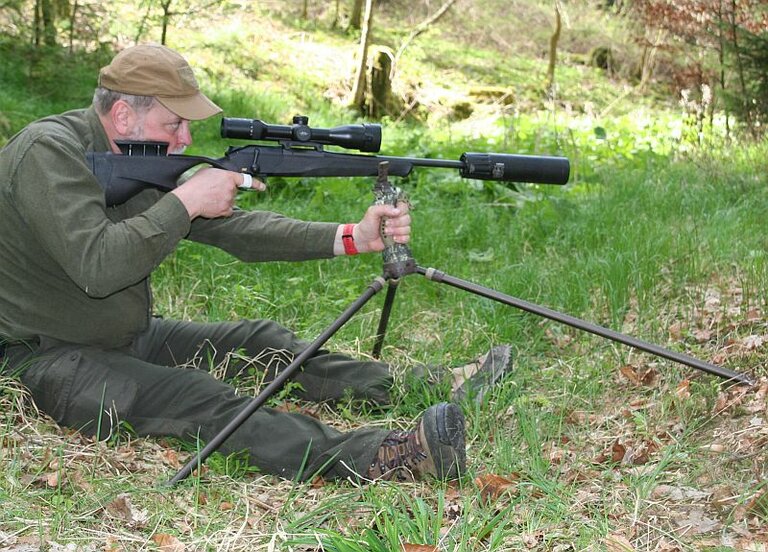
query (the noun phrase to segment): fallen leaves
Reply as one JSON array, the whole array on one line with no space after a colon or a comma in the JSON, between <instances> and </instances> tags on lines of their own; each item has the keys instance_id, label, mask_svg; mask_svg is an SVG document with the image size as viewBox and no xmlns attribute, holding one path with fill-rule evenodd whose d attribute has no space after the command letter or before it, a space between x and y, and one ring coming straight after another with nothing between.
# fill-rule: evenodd
<instances>
[{"instance_id":1,"label":"fallen leaves","mask_svg":"<svg viewBox=\"0 0 768 552\"><path fill-rule=\"evenodd\" d=\"M177 470L182 467L183 463L179 457L179 453L177 450L170 448L162 448L158 453L158 457L162 463L175 470Z\"/></svg>"},{"instance_id":2,"label":"fallen leaves","mask_svg":"<svg viewBox=\"0 0 768 552\"><path fill-rule=\"evenodd\" d=\"M712 491L702 491L694 488L660 484L654 489L651 495L653 499L668 499L679 502L684 501L700 501L708 499L712 495Z\"/></svg>"},{"instance_id":3,"label":"fallen leaves","mask_svg":"<svg viewBox=\"0 0 768 552\"><path fill-rule=\"evenodd\" d=\"M409 544L407 543L403 545L403 552L438 552L439 549L435 546L429 545Z\"/></svg>"},{"instance_id":4,"label":"fallen leaves","mask_svg":"<svg viewBox=\"0 0 768 552\"><path fill-rule=\"evenodd\" d=\"M686 399L690 398L691 394L690 389L690 380L686 379L676 386L675 393L676 397L680 399Z\"/></svg>"},{"instance_id":5,"label":"fallen leaves","mask_svg":"<svg viewBox=\"0 0 768 552\"><path fill-rule=\"evenodd\" d=\"M717 415L741 405L750 395L751 389L747 386L739 385L737 386L733 386L719 393L716 399L713 410L713 414Z\"/></svg>"},{"instance_id":6,"label":"fallen leaves","mask_svg":"<svg viewBox=\"0 0 768 552\"><path fill-rule=\"evenodd\" d=\"M161 552L184 552L186 548L184 544L175 537L168 534L159 533L152 536L152 540L157 546Z\"/></svg>"},{"instance_id":7,"label":"fallen leaves","mask_svg":"<svg viewBox=\"0 0 768 552\"><path fill-rule=\"evenodd\" d=\"M604 538L604 543L606 552L634 552L636 549L626 537L620 534L612 533Z\"/></svg>"},{"instance_id":8,"label":"fallen leaves","mask_svg":"<svg viewBox=\"0 0 768 552\"><path fill-rule=\"evenodd\" d=\"M713 356L713 362L717 364L722 364L728 362L733 362L750 356L762 349L768 344L768 335L758 335L752 334L744 337L736 338L729 338L726 342L724 347Z\"/></svg>"},{"instance_id":9,"label":"fallen leaves","mask_svg":"<svg viewBox=\"0 0 768 552\"><path fill-rule=\"evenodd\" d=\"M745 337L738 341L739 346L744 350L749 351L753 351L762 348L768 341L768 336L764 335L750 335Z\"/></svg>"},{"instance_id":10,"label":"fallen leaves","mask_svg":"<svg viewBox=\"0 0 768 552\"><path fill-rule=\"evenodd\" d=\"M55 488L59 486L59 472L52 471L43 474L38 478L37 482L51 488Z\"/></svg>"},{"instance_id":11,"label":"fallen leaves","mask_svg":"<svg viewBox=\"0 0 768 552\"><path fill-rule=\"evenodd\" d=\"M624 365L619 368L620 373L628 380L635 385L642 386L653 386L656 382L659 375L657 370L653 367L640 368L630 365Z\"/></svg>"},{"instance_id":12,"label":"fallen leaves","mask_svg":"<svg viewBox=\"0 0 768 552\"><path fill-rule=\"evenodd\" d=\"M120 521L127 526L134 528L142 528L146 526L149 519L148 511L134 507L130 497L126 492L119 495L105 506L104 511L109 517Z\"/></svg>"},{"instance_id":13,"label":"fallen leaves","mask_svg":"<svg viewBox=\"0 0 768 552\"><path fill-rule=\"evenodd\" d=\"M308 406L305 404L301 404L296 401L286 400L274 406L275 410L288 413L295 413L318 419L320 418L319 411L321 407L318 405Z\"/></svg>"},{"instance_id":14,"label":"fallen leaves","mask_svg":"<svg viewBox=\"0 0 768 552\"><path fill-rule=\"evenodd\" d=\"M485 474L475 478L474 482L479 490L482 501L486 503L495 502L504 494L514 492L515 488L515 482L520 476L505 477L495 474Z\"/></svg>"},{"instance_id":15,"label":"fallen leaves","mask_svg":"<svg viewBox=\"0 0 768 552\"><path fill-rule=\"evenodd\" d=\"M650 459L651 455L659 450L659 446L655 441L647 440L640 440L634 441L628 440L623 442L617 438L609 448L602 451L594 458L593 463L598 464L602 464L608 462L615 464L632 465L641 465L647 463Z\"/></svg>"},{"instance_id":16,"label":"fallen leaves","mask_svg":"<svg viewBox=\"0 0 768 552\"><path fill-rule=\"evenodd\" d=\"M524 546L528 549L534 549L539 547L539 545L543 543L545 534L541 531L525 533L522 536L522 542Z\"/></svg>"},{"instance_id":17,"label":"fallen leaves","mask_svg":"<svg viewBox=\"0 0 768 552\"><path fill-rule=\"evenodd\" d=\"M713 532L722 529L722 523L718 520L707 516L703 508L692 508L682 517L676 520L677 528L678 533L682 535L696 535Z\"/></svg>"}]
</instances>

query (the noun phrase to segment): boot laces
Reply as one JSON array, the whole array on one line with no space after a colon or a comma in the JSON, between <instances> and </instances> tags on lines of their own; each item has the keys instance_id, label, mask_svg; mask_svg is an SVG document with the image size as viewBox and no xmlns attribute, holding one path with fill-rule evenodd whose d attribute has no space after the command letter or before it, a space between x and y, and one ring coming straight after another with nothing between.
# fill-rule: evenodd
<instances>
[{"instance_id":1,"label":"boot laces","mask_svg":"<svg viewBox=\"0 0 768 552\"><path fill-rule=\"evenodd\" d=\"M414 472L422 462L428 458L427 453L419 440L418 429L411 431L391 431L383 441L368 471L370 478L395 479L402 481L409 481L414 479Z\"/></svg>"}]
</instances>

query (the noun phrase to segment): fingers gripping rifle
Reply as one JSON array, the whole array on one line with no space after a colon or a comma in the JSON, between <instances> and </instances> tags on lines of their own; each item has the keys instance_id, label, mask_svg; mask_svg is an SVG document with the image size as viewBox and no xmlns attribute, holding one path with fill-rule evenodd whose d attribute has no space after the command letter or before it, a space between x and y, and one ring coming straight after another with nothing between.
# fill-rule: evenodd
<instances>
[{"instance_id":1,"label":"fingers gripping rifle","mask_svg":"<svg viewBox=\"0 0 768 552\"><path fill-rule=\"evenodd\" d=\"M416 167L425 167L457 169L462 177L483 180L555 184L566 184L570 169L567 158L491 153L464 153L459 160L452 160L366 155L325 151L324 146L329 145L371 153L379 152L381 142L381 126L376 124L349 125L326 129L308 127L308 118L298 116L290 126L271 125L255 119L223 118L221 128L221 137L262 141L276 141L277 145L252 144L229 148L222 158L167 154L167 144L162 142L117 142L122 154L88 152L87 162L104 190L107 206L120 205L147 187L168 191L176 187L180 176L195 166L204 165L247 174L263 180L271 176L294 177L332 177L377 176L379 162L388 161L390 176L406 176Z\"/></svg>"}]
</instances>

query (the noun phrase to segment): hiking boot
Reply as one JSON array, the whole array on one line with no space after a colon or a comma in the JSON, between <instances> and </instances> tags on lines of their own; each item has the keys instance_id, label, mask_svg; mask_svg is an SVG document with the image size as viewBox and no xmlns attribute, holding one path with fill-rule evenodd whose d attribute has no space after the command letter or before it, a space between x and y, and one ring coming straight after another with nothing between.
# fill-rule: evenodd
<instances>
[{"instance_id":1,"label":"hiking boot","mask_svg":"<svg viewBox=\"0 0 768 552\"><path fill-rule=\"evenodd\" d=\"M380 446L366 474L367 479L379 479L399 481L414 481L430 475L442 480L455 479L464 473L466 460L464 430L464 417L457 405L449 403L440 403L427 409L412 431L393 431L389 433Z\"/></svg>"},{"instance_id":2,"label":"hiking boot","mask_svg":"<svg viewBox=\"0 0 768 552\"><path fill-rule=\"evenodd\" d=\"M507 345L500 345L494 347L485 355L473 362L461 367L451 369L453 379L452 386L452 401L459 402L469 398L480 404L483 398L511 368L511 347Z\"/></svg>"},{"instance_id":3,"label":"hiking boot","mask_svg":"<svg viewBox=\"0 0 768 552\"><path fill-rule=\"evenodd\" d=\"M492 347L489 352L470 362L461 366L450 368L439 366L432 366L418 365L414 366L410 375L411 381L406 380L406 388L418 389L423 385L429 385L432 390L438 386L447 390L450 385L450 397L452 402L459 403L468 399L480 404L487 393L504 377L512 370L512 346L504 344Z\"/></svg>"}]
</instances>

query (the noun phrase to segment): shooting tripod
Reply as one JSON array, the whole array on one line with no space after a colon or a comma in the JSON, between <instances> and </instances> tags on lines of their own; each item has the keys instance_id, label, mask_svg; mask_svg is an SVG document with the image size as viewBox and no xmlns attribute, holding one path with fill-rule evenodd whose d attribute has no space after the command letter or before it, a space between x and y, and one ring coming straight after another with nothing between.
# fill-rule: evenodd
<instances>
[{"instance_id":1,"label":"shooting tripod","mask_svg":"<svg viewBox=\"0 0 768 552\"><path fill-rule=\"evenodd\" d=\"M688 366L730 381L751 385L752 381L748 376L705 362L579 319L446 274L433 268L424 268L417 265L408 246L395 243L392 239L383 237L386 246L383 255L383 276L376 277L359 297L323 332L303 351L228 424L201 449L196 456L180 469L168 483L173 485L186 478L220 447L222 443L277 391L283 386L286 381L377 293L388 285L372 355L379 358L398 284L403 276L415 273L420 274L433 281L446 284L457 288L573 327ZM378 178L374 187L375 203L396 205L402 198L400 191L392 186L388 180L388 161L380 162Z\"/></svg>"}]
</instances>

